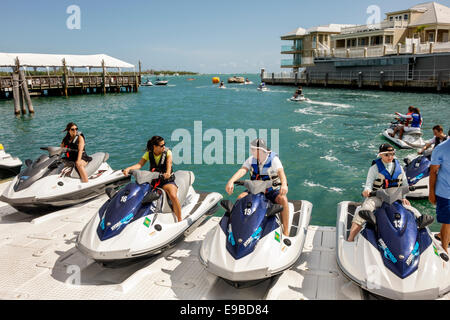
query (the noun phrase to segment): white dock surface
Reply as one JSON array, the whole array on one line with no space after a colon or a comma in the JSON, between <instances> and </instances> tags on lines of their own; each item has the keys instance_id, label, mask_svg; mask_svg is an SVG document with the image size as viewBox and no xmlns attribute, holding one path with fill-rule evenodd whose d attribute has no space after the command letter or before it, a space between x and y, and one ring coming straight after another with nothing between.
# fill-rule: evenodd
<instances>
[{"instance_id":1,"label":"white dock surface","mask_svg":"<svg viewBox=\"0 0 450 320\"><path fill-rule=\"evenodd\" d=\"M105 195L86 203L40 216L32 216L18 212L7 204L0 202L0 299L89 299L187 299L191 300L210 299L257 299L289 300L314 299L364 299L363 294L359 288L348 281L338 270L335 257L335 228L310 226L302 255L294 266L280 275L248 288L237 289L206 271L198 258L201 243L207 232L221 220L217 217L212 217L196 229L176 246L161 254L127 266L118 268L106 268L86 257L75 247L77 236L84 226L107 199ZM7 183L1 183L0 189L1 194Z\"/></svg>"}]
</instances>

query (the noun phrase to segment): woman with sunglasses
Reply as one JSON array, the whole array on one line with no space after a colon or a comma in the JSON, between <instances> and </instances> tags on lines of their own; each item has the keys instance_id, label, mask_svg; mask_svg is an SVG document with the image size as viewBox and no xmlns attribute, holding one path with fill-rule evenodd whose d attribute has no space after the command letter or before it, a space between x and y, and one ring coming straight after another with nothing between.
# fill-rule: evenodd
<instances>
[{"instance_id":1,"label":"woman with sunglasses","mask_svg":"<svg viewBox=\"0 0 450 320\"><path fill-rule=\"evenodd\" d=\"M82 182L88 182L88 177L85 168L88 163L92 158L87 155L85 151L85 139L83 134L78 130L78 127L75 123L71 122L67 124L66 129L62 132L68 132L62 141L61 146L63 148L68 148L69 150L66 154L66 158L64 159L74 162L76 168L79 173Z\"/></svg>"},{"instance_id":2,"label":"woman with sunglasses","mask_svg":"<svg viewBox=\"0 0 450 320\"><path fill-rule=\"evenodd\" d=\"M163 138L159 136L153 136L147 143L146 151L138 163L131 166L123 170L124 175L128 176L130 170L138 170L142 168L148 160L150 163L150 171L160 172L163 177L157 186L163 189L167 194L172 202L173 210L179 223L182 219L181 214L181 206L177 196L178 187L175 182L175 178L173 174L172 159L172 154L170 150L165 148L165 143Z\"/></svg>"},{"instance_id":3,"label":"woman with sunglasses","mask_svg":"<svg viewBox=\"0 0 450 320\"><path fill-rule=\"evenodd\" d=\"M359 212L364 210L368 211L372 213L382 205L382 200L376 197L369 197L371 191L377 190L381 188L386 189L408 185L408 181L405 173L399 162L395 157L395 150L391 145L386 143L381 145L379 148L378 158L373 161L373 165L369 169L364 190L362 194L365 199L361 207L360 211L356 213L352 221L352 224L349 236L347 241L352 242L356 236L361 230L365 220L360 217ZM420 215L420 213L412 207L404 195L402 202L405 208L413 212L417 219Z\"/></svg>"}]
</instances>

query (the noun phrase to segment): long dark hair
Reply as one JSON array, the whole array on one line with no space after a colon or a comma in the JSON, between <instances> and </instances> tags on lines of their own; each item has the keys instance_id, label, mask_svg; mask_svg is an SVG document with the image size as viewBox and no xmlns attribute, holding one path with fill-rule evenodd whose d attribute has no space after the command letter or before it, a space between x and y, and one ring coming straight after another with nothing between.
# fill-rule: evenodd
<instances>
[{"instance_id":1,"label":"long dark hair","mask_svg":"<svg viewBox=\"0 0 450 320\"><path fill-rule=\"evenodd\" d=\"M162 137L158 136L153 136L149 141L148 139L147 146L146 150L149 152L153 152L154 148L152 148L156 145L159 145L160 142L165 140Z\"/></svg>"},{"instance_id":2,"label":"long dark hair","mask_svg":"<svg viewBox=\"0 0 450 320\"><path fill-rule=\"evenodd\" d=\"M65 130L61 131L63 132L67 132L64 138L63 139L63 143L68 144L70 137L70 131L71 127L76 126L78 129L78 126L73 122L69 122L66 126Z\"/></svg>"}]
</instances>

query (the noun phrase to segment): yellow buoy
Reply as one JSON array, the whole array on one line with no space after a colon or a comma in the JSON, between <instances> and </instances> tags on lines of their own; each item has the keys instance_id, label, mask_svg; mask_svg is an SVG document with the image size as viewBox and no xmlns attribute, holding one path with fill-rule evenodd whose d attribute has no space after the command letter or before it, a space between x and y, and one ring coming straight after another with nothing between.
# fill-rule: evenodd
<instances>
[{"instance_id":1,"label":"yellow buoy","mask_svg":"<svg viewBox=\"0 0 450 320\"><path fill-rule=\"evenodd\" d=\"M215 84L219 83L220 82L220 78L218 77L213 77L212 79L212 83Z\"/></svg>"},{"instance_id":2,"label":"yellow buoy","mask_svg":"<svg viewBox=\"0 0 450 320\"><path fill-rule=\"evenodd\" d=\"M0 150L3 150L4 148L2 144L0 144Z\"/></svg>"}]
</instances>

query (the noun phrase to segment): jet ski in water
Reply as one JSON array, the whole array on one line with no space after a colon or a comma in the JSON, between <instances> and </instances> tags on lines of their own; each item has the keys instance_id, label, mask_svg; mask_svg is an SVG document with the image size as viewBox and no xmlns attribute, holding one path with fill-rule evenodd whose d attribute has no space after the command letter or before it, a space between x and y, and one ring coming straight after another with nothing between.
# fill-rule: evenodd
<instances>
[{"instance_id":1,"label":"jet ski in water","mask_svg":"<svg viewBox=\"0 0 450 320\"><path fill-rule=\"evenodd\" d=\"M353 242L346 241L349 233L354 212L360 209L360 203L346 201L339 203L337 214L337 264L345 275L363 289L376 295L391 299L433 299L438 298L450 291L450 271L449 258L442 248L440 242L435 240L427 227L432 222L422 216L416 220L414 213L406 209L401 203L402 194L412 191L414 187L405 186L398 188L390 197L383 188L373 192L371 196L376 196L383 200L382 206L376 210L374 216L364 211L360 212L361 217L367 221L365 227Z\"/></svg>"},{"instance_id":2,"label":"jet ski in water","mask_svg":"<svg viewBox=\"0 0 450 320\"><path fill-rule=\"evenodd\" d=\"M69 150L67 148L53 147L46 147L40 149L48 151L48 154L43 154L34 161L29 159L25 161L26 167L22 172L13 179L0 197L0 201L6 202L18 210L28 213L41 212L50 209L54 209L68 206L89 200L104 193L107 187L117 187L129 181L130 177L125 177L121 171L114 171L106 162L109 156L108 153L99 152L92 155L92 159L85 168L89 179L88 183L82 183L73 162L68 161L60 156Z\"/></svg>"},{"instance_id":3,"label":"jet ski in water","mask_svg":"<svg viewBox=\"0 0 450 320\"><path fill-rule=\"evenodd\" d=\"M22 162L19 158L15 157L12 157L10 154L6 153L2 144L0 144L0 180L12 177L18 174L19 173L22 166Z\"/></svg>"},{"instance_id":4,"label":"jet ski in water","mask_svg":"<svg viewBox=\"0 0 450 320\"><path fill-rule=\"evenodd\" d=\"M132 174L136 179L136 183L130 183L117 192L111 189L107 191L109 198L84 228L78 237L77 244L78 249L86 255L98 262L108 263L124 261L144 256L156 254L170 247L191 227L195 227L201 222L204 215L213 213L222 197L219 193L196 193L192 186L195 179L192 171L175 171L175 182L178 187L178 198L181 205L183 221L178 222L173 212L169 198L162 188L154 188L151 183L156 179L160 179L160 174L156 172L133 170Z\"/></svg>"},{"instance_id":5,"label":"jet ski in water","mask_svg":"<svg viewBox=\"0 0 450 320\"><path fill-rule=\"evenodd\" d=\"M417 130L409 131L404 132L401 140L400 141L398 132L394 137L389 136L394 132L394 128L400 123L398 122L393 122L390 127L383 132L383 136L397 145L401 148L407 149L420 148L424 147L426 143L422 137L423 134L420 129L421 128L417 128Z\"/></svg>"},{"instance_id":6,"label":"jet ski in water","mask_svg":"<svg viewBox=\"0 0 450 320\"><path fill-rule=\"evenodd\" d=\"M310 99L305 97L303 96L305 95L299 95L296 97L294 96L290 98L290 101L300 102L305 101L310 101Z\"/></svg>"},{"instance_id":7,"label":"jet ski in water","mask_svg":"<svg viewBox=\"0 0 450 320\"><path fill-rule=\"evenodd\" d=\"M426 186L426 188L415 188L417 189L406 194L408 198L428 198L429 192L427 187L429 184L429 179L430 167L431 161L427 155L411 155L404 159L405 165L404 170L408 180L408 185L417 187L422 186Z\"/></svg>"},{"instance_id":8,"label":"jet ski in water","mask_svg":"<svg viewBox=\"0 0 450 320\"><path fill-rule=\"evenodd\" d=\"M265 189L272 186L271 181L252 180L236 181L235 184L244 185L249 191L248 195L236 201L233 207L231 200L225 200L220 203L226 211L219 224L206 235L200 250L200 260L206 267L208 271L222 278L236 286L247 283L268 278L282 272L292 266L301 255L312 210L312 204L306 200L289 202L289 238L283 235L280 219L278 215L283 209L281 205L270 202L264 195Z\"/></svg>"}]
</instances>

